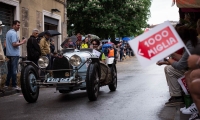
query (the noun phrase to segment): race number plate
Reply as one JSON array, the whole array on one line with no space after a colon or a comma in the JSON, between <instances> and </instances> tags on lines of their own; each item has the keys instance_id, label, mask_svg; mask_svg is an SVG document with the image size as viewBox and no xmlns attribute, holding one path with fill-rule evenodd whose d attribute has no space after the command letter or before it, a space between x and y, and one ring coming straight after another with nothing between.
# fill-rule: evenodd
<instances>
[{"instance_id":1,"label":"race number plate","mask_svg":"<svg viewBox=\"0 0 200 120\"><path fill-rule=\"evenodd\" d=\"M66 83L70 81L70 78L49 78L48 77L47 82L60 83L58 82L62 83Z\"/></svg>"}]
</instances>

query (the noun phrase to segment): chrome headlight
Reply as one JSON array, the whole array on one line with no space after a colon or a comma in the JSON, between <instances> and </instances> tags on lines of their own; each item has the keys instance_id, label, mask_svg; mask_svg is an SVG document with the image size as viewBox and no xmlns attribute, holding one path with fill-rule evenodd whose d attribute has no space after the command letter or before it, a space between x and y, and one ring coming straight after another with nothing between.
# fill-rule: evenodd
<instances>
[{"instance_id":1,"label":"chrome headlight","mask_svg":"<svg viewBox=\"0 0 200 120\"><path fill-rule=\"evenodd\" d=\"M76 67L80 65L82 62L81 58L77 55L74 55L70 57L69 61L71 65Z\"/></svg>"},{"instance_id":2,"label":"chrome headlight","mask_svg":"<svg viewBox=\"0 0 200 120\"><path fill-rule=\"evenodd\" d=\"M43 56L39 58L38 62L38 66L41 68L46 68L49 64L49 59L47 57Z\"/></svg>"}]
</instances>

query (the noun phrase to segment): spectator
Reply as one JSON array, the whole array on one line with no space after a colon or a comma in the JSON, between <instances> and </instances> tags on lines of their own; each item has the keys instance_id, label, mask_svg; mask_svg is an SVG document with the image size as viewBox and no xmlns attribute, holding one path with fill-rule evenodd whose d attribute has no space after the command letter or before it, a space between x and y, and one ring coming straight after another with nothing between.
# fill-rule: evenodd
<instances>
[{"instance_id":1,"label":"spectator","mask_svg":"<svg viewBox=\"0 0 200 120\"><path fill-rule=\"evenodd\" d=\"M88 43L91 43L92 39L92 38L90 34L88 34Z\"/></svg>"},{"instance_id":2,"label":"spectator","mask_svg":"<svg viewBox=\"0 0 200 120\"><path fill-rule=\"evenodd\" d=\"M0 67L3 63L4 61L5 63L5 54L2 47L2 44L0 42Z\"/></svg>"},{"instance_id":3,"label":"spectator","mask_svg":"<svg viewBox=\"0 0 200 120\"><path fill-rule=\"evenodd\" d=\"M16 74L17 70L18 62L20 54L20 51L19 46L25 43L26 41L26 39L21 40L21 41L18 39L17 32L19 30L20 26L20 21L16 20L14 20L12 25L12 29L7 32L6 35L6 56L7 56L9 60L7 64L8 68L8 72L6 80L5 87L3 88L7 88L8 87L10 83L10 79L12 78L12 87L17 90L21 90L22 89L18 87L16 83L17 81L17 72Z\"/></svg>"},{"instance_id":4,"label":"spectator","mask_svg":"<svg viewBox=\"0 0 200 120\"><path fill-rule=\"evenodd\" d=\"M71 39L72 38L68 38L65 40L66 42L64 46L64 48L75 48L75 46Z\"/></svg>"},{"instance_id":5,"label":"spectator","mask_svg":"<svg viewBox=\"0 0 200 120\"><path fill-rule=\"evenodd\" d=\"M108 57L114 57L115 55L115 51L112 45L109 49L108 47Z\"/></svg>"},{"instance_id":6,"label":"spectator","mask_svg":"<svg viewBox=\"0 0 200 120\"><path fill-rule=\"evenodd\" d=\"M124 53L124 46L121 41L119 45L120 45L120 61L121 63Z\"/></svg>"},{"instance_id":7,"label":"spectator","mask_svg":"<svg viewBox=\"0 0 200 120\"><path fill-rule=\"evenodd\" d=\"M37 63L40 56L41 56L41 52L40 47L37 40L38 35L39 31L38 29L34 29L32 32L32 34L28 40L27 43L27 59L31 61L33 61L36 65L39 63Z\"/></svg>"},{"instance_id":8,"label":"spectator","mask_svg":"<svg viewBox=\"0 0 200 120\"><path fill-rule=\"evenodd\" d=\"M6 57L6 37L3 44L3 48L4 54Z\"/></svg>"},{"instance_id":9,"label":"spectator","mask_svg":"<svg viewBox=\"0 0 200 120\"><path fill-rule=\"evenodd\" d=\"M165 61L165 63L157 63L158 65L167 64L167 65L164 70L165 72L166 77L169 88L169 90L171 98L164 104L167 106L174 106L183 102L182 95L182 91L180 86L177 80L179 78L183 76L186 71L188 67L187 63L188 55L188 54L185 50L183 54L179 59L176 59L179 61L175 61L175 60L171 58ZM181 27L177 29L177 31L179 35L183 41L185 43L188 50L191 51L193 50L195 46L194 42L197 42L197 39L191 40L190 31L187 27Z\"/></svg>"},{"instance_id":10,"label":"spectator","mask_svg":"<svg viewBox=\"0 0 200 120\"><path fill-rule=\"evenodd\" d=\"M76 49L80 50L81 46L81 41L78 41L77 39L76 44Z\"/></svg>"},{"instance_id":11,"label":"spectator","mask_svg":"<svg viewBox=\"0 0 200 120\"><path fill-rule=\"evenodd\" d=\"M116 58L118 61L119 63L120 59L120 44L117 44L116 47Z\"/></svg>"},{"instance_id":12,"label":"spectator","mask_svg":"<svg viewBox=\"0 0 200 120\"><path fill-rule=\"evenodd\" d=\"M39 44L40 46L41 51L41 55L44 56L48 57L49 61L49 64L46 69L47 69L47 70L51 68L51 56L50 52L51 54L50 47L50 40L51 34L47 32L45 32L45 34L43 38L41 39Z\"/></svg>"},{"instance_id":13,"label":"spectator","mask_svg":"<svg viewBox=\"0 0 200 120\"><path fill-rule=\"evenodd\" d=\"M190 84L187 84L191 95L194 103L193 108L198 109L198 114L197 111L193 112L191 111L193 115L191 117L195 115L197 119L198 117L200 120L200 112L199 114L200 108L200 96L199 98L200 94L200 74L199 76L200 70L199 68L200 64L200 56L198 55L191 55L188 59L188 67L189 65L190 69L193 69L188 73L190 74L186 74L187 82L187 83L189 82ZM200 46L199 48L198 46L198 52L199 50Z\"/></svg>"},{"instance_id":14,"label":"spectator","mask_svg":"<svg viewBox=\"0 0 200 120\"><path fill-rule=\"evenodd\" d=\"M80 33L77 33L76 38L77 36L77 41L81 41L80 42L82 41L82 37Z\"/></svg>"},{"instance_id":15,"label":"spectator","mask_svg":"<svg viewBox=\"0 0 200 120\"><path fill-rule=\"evenodd\" d=\"M53 69L53 63L55 58L58 57L58 53L57 52L53 52L51 58L51 62L52 64L51 69Z\"/></svg>"},{"instance_id":16,"label":"spectator","mask_svg":"<svg viewBox=\"0 0 200 120\"><path fill-rule=\"evenodd\" d=\"M50 42L50 48L51 54L53 54L55 50L55 43L53 39L51 39Z\"/></svg>"},{"instance_id":17,"label":"spectator","mask_svg":"<svg viewBox=\"0 0 200 120\"><path fill-rule=\"evenodd\" d=\"M89 42L88 39L89 41L88 37L84 37L86 38L82 41L81 48L89 48L90 44L89 46Z\"/></svg>"},{"instance_id":18,"label":"spectator","mask_svg":"<svg viewBox=\"0 0 200 120\"><path fill-rule=\"evenodd\" d=\"M189 109L189 113L190 112L194 115L191 116L191 118L196 119L200 119L199 110L200 112L200 88L199 90L200 86L200 74L199 76L200 70L200 44L198 44L196 48L190 53L193 55L189 56L188 61L188 67L191 69L185 74L188 88L192 97L194 103L192 107L192 104L191 107L190 107L186 109L185 107L186 110ZM200 18L197 22L197 27L196 29L198 34L197 38L199 42L200 40ZM197 111L193 112L193 111L194 110L190 111L190 108L194 109L198 109L198 114ZM183 107L182 109L184 109ZM196 118L193 118L194 117Z\"/></svg>"}]
</instances>

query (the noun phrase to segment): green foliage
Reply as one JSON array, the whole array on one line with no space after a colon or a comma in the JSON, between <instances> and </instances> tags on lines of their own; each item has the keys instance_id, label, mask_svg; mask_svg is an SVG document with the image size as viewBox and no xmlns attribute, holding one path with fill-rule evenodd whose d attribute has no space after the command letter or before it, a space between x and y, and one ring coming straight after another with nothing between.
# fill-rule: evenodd
<instances>
[{"instance_id":1,"label":"green foliage","mask_svg":"<svg viewBox=\"0 0 200 120\"><path fill-rule=\"evenodd\" d=\"M89 34L89 33L98 35L102 38L106 38L109 36L113 37L113 36L117 35L118 36L131 36L136 34L140 34L141 28L145 28L147 25L147 20L150 15L150 13L149 9L151 4L151 0L68 0L67 12L69 20L68 21L68 29L72 29L71 24L74 24L73 30L74 29L78 32Z\"/></svg>"}]
</instances>

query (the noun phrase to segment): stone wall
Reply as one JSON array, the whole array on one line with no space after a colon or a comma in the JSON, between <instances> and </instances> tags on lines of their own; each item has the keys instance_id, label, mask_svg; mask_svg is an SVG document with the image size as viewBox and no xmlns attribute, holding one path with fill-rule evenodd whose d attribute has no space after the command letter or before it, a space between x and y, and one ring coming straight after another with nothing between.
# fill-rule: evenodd
<instances>
[{"instance_id":1,"label":"stone wall","mask_svg":"<svg viewBox=\"0 0 200 120\"><path fill-rule=\"evenodd\" d=\"M24 37L29 38L29 37L32 33L32 30L36 28L40 30L42 32L44 28L43 27L44 22L43 19L43 10L51 12L51 9L57 9L61 12L55 12L51 14L61 15L61 30L62 36L60 43L62 43L67 36L67 31L66 14L67 14L66 11L64 4L63 4L65 0L21 0L20 3L21 14L20 18L22 23L21 26L20 33L21 39L24 35ZM25 56L27 52L26 51L26 45L25 43L22 47L22 55Z\"/></svg>"}]
</instances>

